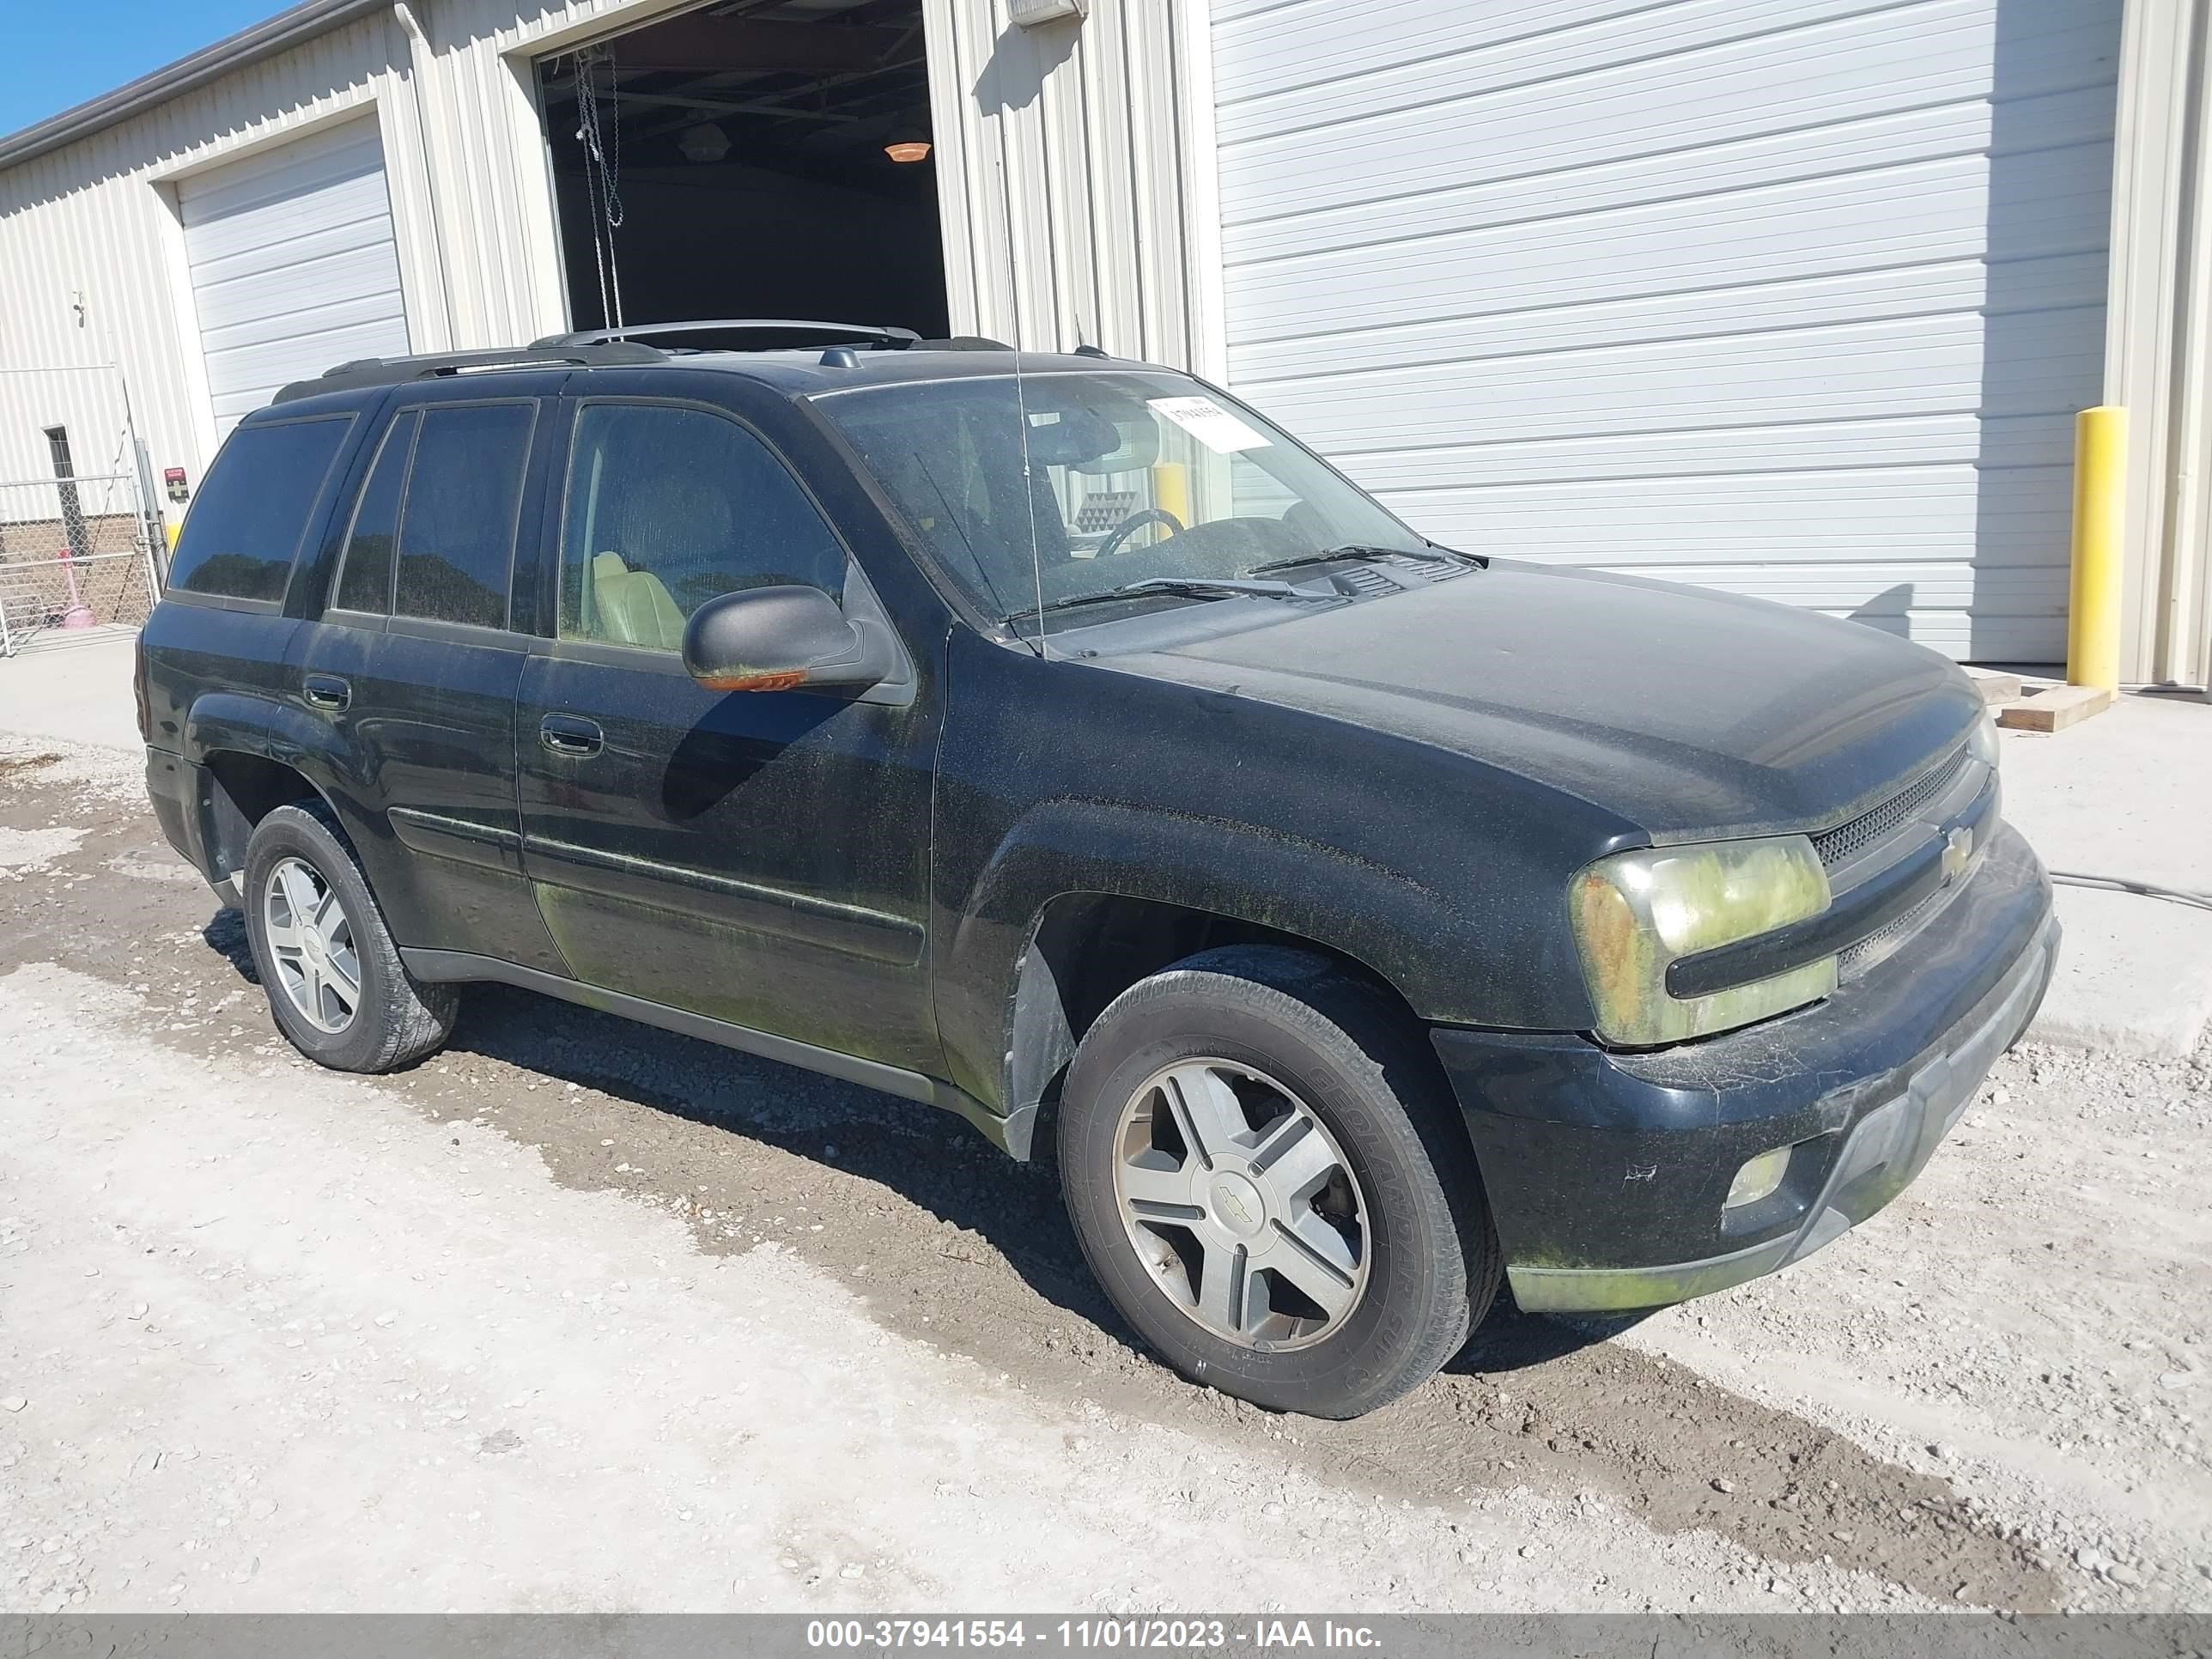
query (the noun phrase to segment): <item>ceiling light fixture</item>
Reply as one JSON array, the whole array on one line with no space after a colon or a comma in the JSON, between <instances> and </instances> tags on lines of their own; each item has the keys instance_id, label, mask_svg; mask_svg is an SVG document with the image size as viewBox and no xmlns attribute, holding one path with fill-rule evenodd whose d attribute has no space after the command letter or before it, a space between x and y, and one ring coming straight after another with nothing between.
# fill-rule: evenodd
<instances>
[{"instance_id":1,"label":"ceiling light fixture","mask_svg":"<svg viewBox=\"0 0 2212 1659\"><path fill-rule=\"evenodd\" d=\"M911 135L902 135L884 145L884 154L894 162L904 164L916 163L927 160L933 147L927 139Z\"/></svg>"},{"instance_id":2,"label":"ceiling light fixture","mask_svg":"<svg viewBox=\"0 0 2212 1659\"><path fill-rule=\"evenodd\" d=\"M732 144L726 134L716 125L702 122L684 129L678 137L678 148L685 157L695 163L710 164L720 161L730 154Z\"/></svg>"}]
</instances>

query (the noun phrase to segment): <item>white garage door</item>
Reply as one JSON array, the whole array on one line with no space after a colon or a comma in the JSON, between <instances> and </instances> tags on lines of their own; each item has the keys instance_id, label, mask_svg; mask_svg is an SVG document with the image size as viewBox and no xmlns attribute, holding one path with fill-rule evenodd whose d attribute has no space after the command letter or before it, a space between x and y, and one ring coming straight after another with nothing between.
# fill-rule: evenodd
<instances>
[{"instance_id":1,"label":"white garage door","mask_svg":"<svg viewBox=\"0 0 2212 1659\"><path fill-rule=\"evenodd\" d=\"M1717 585L1869 620L1967 659L2052 660L2063 656L2072 410L2100 400L2112 129L2121 0L1527 0L1470 6L1414 0L1214 0L1213 18L1231 367L1234 386L1318 445L1429 534L1457 545Z\"/></svg>"},{"instance_id":2,"label":"white garage door","mask_svg":"<svg viewBox=\"0 0 2212 1659\"><path fill-rule=\"evenodd\" d=\"M406 353L409 345L380 144L373 118L181 181L179 191L191 289L214 410L222 433L285 384L355 358Z\"/></svg>"}]
</instances>

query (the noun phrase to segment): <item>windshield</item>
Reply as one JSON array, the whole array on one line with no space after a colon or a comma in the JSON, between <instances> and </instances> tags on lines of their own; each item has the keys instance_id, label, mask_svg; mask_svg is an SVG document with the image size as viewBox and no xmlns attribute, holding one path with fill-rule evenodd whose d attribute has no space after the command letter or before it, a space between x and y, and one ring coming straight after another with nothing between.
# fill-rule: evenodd
<instances>
[{"instance_id":1,"label":"windshield","mask_svg":"<svg viewBox=\"0 0 2212 1659\"><path fill-rule=\"evenodd\" d=\"M1177 374L1099 370L1022 374L998 376L869 388L819 397L815 403L845 434L947 574L986 616L1011 620L1046 606L1152 580L1221 580L1345 546L1423 554L1428 545L1350 483L1270 423ZM1024 488L1021 423L1029 428L1030 487Z\"/></svg>"}]
</instances>

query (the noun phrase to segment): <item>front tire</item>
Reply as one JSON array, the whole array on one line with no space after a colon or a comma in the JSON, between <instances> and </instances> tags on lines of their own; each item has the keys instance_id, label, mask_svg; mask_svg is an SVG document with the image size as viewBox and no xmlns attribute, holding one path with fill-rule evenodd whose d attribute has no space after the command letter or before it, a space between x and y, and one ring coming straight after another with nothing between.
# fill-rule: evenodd
<instances>
[{"instance_id":1,"label":"front tire","mask_svg":"<svg viewBox=\"0 0 2212 1659\"><path fill-rule=\"evenodd\" d=\"M279 1030L307 1057L331 1069L369 1073L388 1072L416 1061L446 1042L459 1008L455 987L420 984L410 976L352 851L330 809L318 802L275 807L258 823L247 845L242 896L253 959Z\"/></svg>"},{"instance_id":2,"label":"front tire","mask_svg":"<svg viewBox=\"0 0 2212 1659\"><path fill-rule=\"evenodd\" d=\"M1068 1210L1087 1260L1117 1309L1164 1360L1188 1378L1271 1408L1332 1418L1356 1417L1410 1392L1459 1350L1496 1295L1501 1260L1473 1161L1441 1073L1413 1025L1376 990L1320 958L1273 946L1237 946L1206 952L1139 983L1114 1001L1086 1033L1065 1082L1059 1118L1059 1152Z\"/></svg>"}]
</instances>

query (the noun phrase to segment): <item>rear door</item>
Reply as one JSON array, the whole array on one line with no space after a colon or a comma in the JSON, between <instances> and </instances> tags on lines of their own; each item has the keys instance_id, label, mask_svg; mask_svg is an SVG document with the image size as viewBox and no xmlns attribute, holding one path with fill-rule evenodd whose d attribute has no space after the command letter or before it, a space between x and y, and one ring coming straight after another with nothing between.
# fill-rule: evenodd
<instances>
[{"instance_id":1,"label":"rear door","mask_svg":"<svg viewBox=\"0 0 2212 1659\"><path fill-rule=\"evenodd\" d=\"M404 388L393 401L356 497L323 611L301 653L299 695L307 709L328 723L355 769L348 824L402 944L496 958L556 973L561 965L522 875L516 796L514 703L531 641L512 601L516 546L536 549L551 400L557 377L537 374Z\"/></svg>"},{"instance_id":2,"label":"rear door","mask_svg":"<svg viewBox=\"0 0 2212 1659\"><path fill-rule=\"evenodd\" d=\"M800 479L757 429L721 409L652 399L594 398L576 404L560 526L555 625L524 671L518 728L525 860L548 922L576 976L586 982L843 1054L932 1073L940 1066L925 969L928 853L936 708L933 685L892 691L723 693L703 690L684 672L679 653L685 619L708 599L749 586L805 582L887 622L842 541Z\"/></svg>"}]
</instances>

